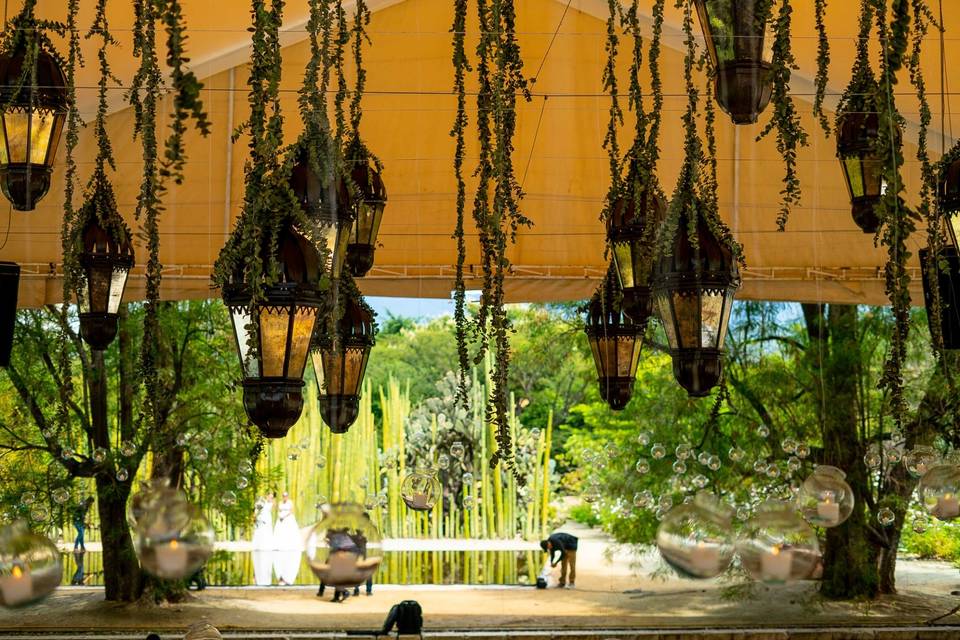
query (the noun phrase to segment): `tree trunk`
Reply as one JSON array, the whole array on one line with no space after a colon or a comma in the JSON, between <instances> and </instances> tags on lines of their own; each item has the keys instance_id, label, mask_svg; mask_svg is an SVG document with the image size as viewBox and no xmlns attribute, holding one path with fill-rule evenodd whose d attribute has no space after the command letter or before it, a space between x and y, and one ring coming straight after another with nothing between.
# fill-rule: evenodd
<instances>
[{"instance_id":1,"label":"tree trunk","mask_svg":"<svg viewBox=\"0 0 960 640\"><path fill-rule=\"evenodd\" d=\"M100 471L96 477L97 500L101 531L105 593L105 598L109 601L132 602L140 596L141 574L126 519L126 506L130 491L130 482L119 482L108 472ZM89 384L91 407L91 421L93 425L95 446L110 447L107 420L107 387L103 351L92 351Z\"/></svg>"},{"instance_id":2,"label":"tree trunk","mask_svg":"<svg viewBox=\"0 0 960 640\"><path fill-rule=\"evenodd\" d=\"M879 590L878 560L875 542L871 535L867 505L869 488L867 470L863 460L864 445L860 440L858 432L859 411L857 389L861 353L857 335L857 310L855 306L831 304L827 316L819 305L804 305L804 314L811 343L810 355L823 438L824 453L822 462L842 469L854 493L855 507L849 519L841 525L827 530L823 560L824 566L821 591L826 597L842 599L861 597L875 598Z\"/></svg>"}]
</instances>

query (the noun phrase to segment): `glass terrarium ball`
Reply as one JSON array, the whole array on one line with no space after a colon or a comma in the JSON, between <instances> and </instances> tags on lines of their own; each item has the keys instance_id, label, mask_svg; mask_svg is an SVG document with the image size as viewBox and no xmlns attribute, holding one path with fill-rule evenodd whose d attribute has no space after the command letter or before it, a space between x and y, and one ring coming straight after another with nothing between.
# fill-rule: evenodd
<instances>
[{"instance_id":1,"label":"glass terrarium ball","mask_svg":"<svg viewBox=\"0 0 960 640\"><path fill-rule=\"evenodd\" d=\"M753 466L754 472L765 474L768 466L768 462L764 459L759 459L754 462Z\"/></svg>"},{"instance_id":2,"label":"glass terrarium ball","mask_svg":"<svg viewBox=\"0 0 960 640\"><path fill-rule=\"evenodd\" d=\"M296 461L299 459L300 451L298 447L292 447L288 449L287 456L288 461Z\"/></svg>"},{"instance_id":3,"label":"glass terrarium ball","mask_svg":"<svg viewBox=\"0 0 960 640\"><path fill-rule=\"evenodd\" d=\"M70 492L65 488L61 487L53 490L51 495L54 502L58 504L62 505L66 503L70 500Z\"/></svg>"},{"instance_id":4,"label":"glass terrarium ball","mask_svg":"<svg viewBox=\"0 0 960 640\"><path fill-rule=\"evenodd\" d=\"M379 531L361 506L353 503L337 503L326 508L320 521L314 528L307 543L307 560L314 573L326 586L348 588L362 584L375 573L382 560L382 545Z\"/></svg>"},{"instance_id":5,"label":"glass terrarium ball","mask_svg":"<svg viewBox=\"0 0 960 640\"><path fill-rule=\"evenodd\" d=\"M238 472L242 475L248 475L252 474L253 470L253 464L248 460L242 460L238 465Z\"/></svg>"},{"instance_id":6,"label":"glass terrarium ball","mask_svg":"<svg viewBox=\"0 0 960 640\"><path fill-rule=\"evenodd\" d=\"M441 495L442 489L439 481L435 473L430 469L419 468L406 473L400 487L401 497L408 508L417 511L428 511L432 509Z\"/></svg>"},{"instance_id":7,"label":"glass terrarium ball","mask_svg":"<svg viewBox=\"0 0 960 640\"><path fill-rule=\"evenodd\" d=\"M844 472L834 466L822 465L816 467L814 471L804 482L797 497L797 506L801 514L811 525L829 528L837 526L847 520L853 511L855 504L854 496L851 488L846 481Z\"/></svg>"},{"instance_id":8,"label":"glass terrarium ball","mask_svg":"<svg viewBox=\"0 0 960 640\"><path fill-rule=\"evenodd\" d=\"M767 466L765 470L767 477L774 479L780 477L781 473L780 468L776 462L770 462Z\"/></svg>"},{"instance_id":9,"label":"glass terrarium ball","mask_svg":"<svg viewBox=\"0 0 960 640\"><path fill-rule=\"evenodd\" d=\"M464 472L462 475L462 480L463 484L469 485L473 483L474 479L474 475L470 472Z\"/></svg>"},{"instance_id":10,"label":"glass terrarium ball","mask_svg":"<svg viewBox=\"0 0 960 640\"><path fill-rule=\"evenodd\" d=\"M768 427L763 424L759 424L756 429L756 434L761 438L766 438L770 435L770 431Z\"/></svg>"},{"instance_id":11,"label":"glass terrarium ball","mask_svg":"<svg viewBox=\"0 0 960 640\"><path fill-rule=\"evenodd\" d=\"M175 442L177 446L182 447L186 447L188 444L190 439L189 434L185 432L182 432L177 434L175 438Z\"/></svg>"},{"instance_id":12,"label":"glass terrarium ball","mask_svg":"<svg viewBox=\"0 0 960 640\"><path fill-rule=\"evenodd\" d=\"M687 471L687 467L686 463L682 460L675 460L672 466L674 473L679 474L683 474Z\"/></svg>"},{"instance_id":13,"label":"glass terrarium ball","mask_svg":"<svg viewBox=\"0 0 960 640\"><path fill-rule=\"evenodd\" d=\"M677 459L682 460L687 460L692 454L692 450L689 444L683 443L676 446L675 453Z\"/></svg>"},{"instance_id":14,"label":"glass terrarium ball","mask_svg":"<svg viewBox=\"0 0 960 640\"><path fill-rule=\"evenodd\" d=\"M810 453L810 448L808 444L804 443L798 443L795 453L800 459L804 459L808 457Z\"/></svg>"},{"instance_id":15,"label":"glass terrarium ball","mask_svg":"<svg viewBox=\"0 0 960 640\"><path fill-rule=\"evenodd\" d=\"M38 523L47 522L50 517L50 513L47 507L42 504L36 504L31 509L30 513L31 519Z\"/></svg>"},{"instance_id":16,"label":"glass terrarium ball","mask_svg":"<svg viewBox=\"0 0 960 640\"><path fill-rule=\"evenodd\" d=\"M663 445L659 443L655 443L651 448L650 453L653 458L659 460L665 457L666 453L666 449Z\"/></svg>"},{"instance_id":17,"label":"glass terrarium ball","mask_svg":"<svg viewBox=\"0 0 960 640\"><path fill-rule=\"evenodd\" d=\"M0 527L0 604L6 607L14 607L28 604L47 596L60 584L62 573L60 555L55 545L45 537L31 532L25 523L19 521Z\"/></svg>"},{"instance_id":18,"label":"glass terrarium ball","mask_svg":"<svg viewBox=\"0 0 960 640\"><path fill-rule=\"evenodd\" d=\"M868 469L875 469L879 468L883 460L880 448L876 443L869 445L864 456L864 462Z\"/></svg>"},{"instance_id":19,"label":"glass terrarium ball","mask_svg":"<svg viewBox=\"0 0 960 640\"><path fill-rule=\"evenodd\" d=\"M465 454L465 447L461 441L455 441L450 445L449 452L452 457L458 460L462 460Z\"/></svg>"},{"instance_id":20,"label":"glass terrarium ball","mask_svg":"<svg viewBox=\"0 0 960 640\"><path fill-rule=\"evenodd\" d=\"M709 482L708 478L704 474L699 474L693 477L692 481L695 486L700 489L706 487Z\"/></svg>"},{"instance_id":21,"label":"glass terrarium ball","mask_svg":"<svg viewBox=\"0 0 960 640\"><path fill-rule=\"evenodd\" d=\"M115 477L117 481L122 482L126 482L129 478L129 471L125 468L120 468L116 473Z\"/></svg>"},{"instance_id":22,"label":"glass terrarium ball","mask_svg":"<svg viewBox=\"0 0 960 640\"><path fill-rule=\"evenodd\" d=\"M130 457L136 454L137 448L135 444L129 441L122 441L120 445L120 453L126 457Z\"/></svg>"},{"instance_id":23,"label":"glass terrarium ball","mask_svg":"<svg viewBox=\"0 0 960 640\"><path fill-rule=\"evenodd\" d=\"M697 459L698 463L705 467L708 464L711 454L707 452L703 451L698 454Z\"/></svg>"},{"instance_id":24,"label":"glass terrarium ball","mask_svg":"<svg viewBox=\"0 0 960 640\"><path fill-rule=\"evenodd\" d=\"M326 464L326 457L322 455L318 455L315 460L315 465L318 470L325 468Z\"/></svg>"},{"instance_id":25,"label":"glass terrarium ball","mask_svg":"<svg viewBox=\"0 0 960 640\"><path fill-rule=\"evenodd\" d=\"M105 461L108 456L108 452L105 448L101 447L97 447L92 454L92 459L97 463L101 463Z\"/></svg>"},{"instance_id":26,"label":"glass terrarium ball","mask_svg":"<svg viewBox=\"0 0 960 640\"><path fill-rule=\"evenodd\" d=\"M910 475L916 478L920 478L926 473L929 468L933 467L938 459L938 455L932 447L924 445L917 445L911 450L906 452L903 456L902 460L905 467Z\"/></svg>"},{"instance_id":27,"label":"glass terrarium ball","mask_svg":"<svg viewBox=\"0 0 960 640\"><path fill-rule=\"evenodd\" d=\"M721 468L722 464L720 457L714 454L710 454L709 458L706 466L711 470L716 471Z\"/></svg>"},{"instance_id":28,"label":"glass terrarium ball","mask_svg":"<svg viewBox=\"0 0 960 640\"><path fill-rule=\"evenodd\" d=\"M941 520L952 520L960 516L960 476L960 467L953 464L938 464L929 468L920 481L918 489L921 502L929 515Z\"/></svg>"},{"instance_id":29,"label":"glass terrarium ball","mask_svg":"<svg viewBox=\"0 0 960 640\"><path fill-rule=\"evenodd\" d=\"M640 457L637 461L635 465L635 469L637 473L642 475L647 474L650 470L650 463L648 459Z\"/></svg>"},{"instance_id":30,"label":"glass terrarium ball","mask_svg":"<svg viewBox=\"0 0 960 640\"><path fill-rule=\"evenodd\" d=\"M927 531L930 525L930 521L928 517L922 514L917 514L919 515L915 516L911 524L912 530L916 533L921 534Z\"/></svg>"},{"instance_id":31,"label":"glass terrarium ball","mask_svg":"<svg viewBox=\"0 0 960 640\"><path fill-rule=\"evenodd\" d=\"M643 431L638 434L637 439L637 443L641 446L648 446L651 440L651 436L649 432Z\"/></svg>"},{"instance_id":32,"label":"glass terrarium ball","mask_svg":"<svg viewBox=\"0 0 960 640\"><path fill-rule=\"evenodd\" d=\"M743 460L746 456L746 452L742 449L738 447L732 447L728 452L728 458L733 462L739 462Z\"/></svg>"},{"instance_id":33,"label":"glass terrarium ball","mask_svg":"<svg viewBox=\"0 0 960 640\"><path fill-rule=\"evenodd\" d=\"M898 447L894 446L889 446L884 448L884 454L889 464L896 464L902 461L903 456L903 452Z\"/></svg>"},{"instance_id":34,"label":"glass terrarium ball","mask_svg":"<svg viewBox=\"0 0 960 640\"><path fill-rule=\"evenodd\" d=\"M793 473L801 469L802 464L801 460L796 456L790 456L787 461L787 467L790 472Z\"/></svg>"},{"instance_id":35,"label":"glass terrarium ball","mask_svg":"<svg viewBox=\"0 0 960 640\"><path fill-rule=\"evenodd\" d=\"M891 509L887 507L883 507L878 511L877 516L878 521L881 525L885 526L889 526L893 524L896 519L896 515Z\"/></svg>"},{"instance_id":36,"label":"glass terrarium ball","mask_svg":"<svg viewBox=\"0 0 960 640\"><path fill-rule=\"evenodd\" d=\"M592 504L598 502L601 497L601 491L599 486L594 483L589 483L584 489L582 493L582 498L585 503Z\"/></svg>"},{"instance_id":37,"label":"glass terrarium ball","mask_svg":"<svg viewBox=\"0 0 960 640\"><path fill-rule=\"evenodd\" d=\"M790 438L785 438L781 444L783 451L788 454L792 454L796 452L797 443L794 439Z\"/></svg>"},{"instance_id":38,"label":"glass terrarium ball","mask_svg":"<svg viewBox=\"0 0 960 640\"><path fill-rule=\"evenodd\" d=\"M618 457L620 453L619 447L614 442L610 442L605 445L604 452L608 459L610 460L614 459Z\"/></svg>"},{"instance_id":39,"label":"glass terrarium ball","mask_svg":"<svg viewBox=\"0 0 960 640\"><path fill-rule=\"evenodd\" d=\"M791 502L769 501L758 508L756 514L748 520L737 543L737 550L744 568L753 579L769 582L781 582L807 579L812 575L820 562L821 556L816 532L796 511Z\"/></svg>"},{"instance_id":40,"label":"glass terrarium ball","mask_svg":"<svg viewBox=\"0 0 960 640\"><path fill-rule=\"evenodd\" d=\"M221 501L223 505L227 507L231 507L237 504L238 500L236 493L230 490L228 490L223 492L221 496Z\"/></svg>"},{"instance_id":41,"label":"glass terrarium ball","mask_svg":"<svg viewBox=\"0 0 960 640\"><path fill-rule=\"evenodd\" d=\"M701 492L690 501L672 509L665 515L657 531L657 545L664 560L682 576L703 579L715 577L727 569L732 561L735 549L731 525L733 513L728 507L709 494Z\"/></svg>"},{"instance_id":42,"label":"glass terrarium ball","mask_svg":"<svg viewBox=\"0 0 960 640\"><path fill-rule=\"evenodd\" d=\"M154 489L143 502L137 524L136 550L143 570L162 579L178 579L189 577L206 562L213 550L214 530L199 508L189 502L183 492L167 487Z\"/></svg>"},{"instance_id":43,"label":"glass terrarium ball","mask_svg":"<svg viewBox=\"0 0 960 640\"><path fill-rule=\"evenodd\" d=\"M249 485L249 481L245 476L240 476L236 478L235 483L238 489L242 490L247 488Z\"/></svg>"},{"instance_id":44,"label":"glass terrarium ball","mask_svg":"<svg viewBox=\"0 0 960 640\"><path fill-rule=\"evenodd\" d=\"M541 432L539 428L534 427L530 429L529 434L531 439L535 441L536 441L540 438Z\"/></svg>"},{"instance_id":45,"label":"glass terrarium ball","mask_svg":"<svg viewBox=\"0 0 960 640\"><path fill-rule=\"evenodd\" d=\"M647 508L651 506L653 502L653 498L652 493L648 490L636 492L633 498L633 505L638 508Z\"/></svg>"},{"instance_id":46,"label":"glass terrarium ball","mask_svg":"<svg viewBox=\"0 0 960 640\"><path fill-rule=\"evenodd\" d=\"M448 454L439 454L437 460L437 465L439 469L447 469L450 464L450 460Z\"/></svg>"},{"instance_id":47,"label":"glass terrarium ball","mask_svg":"<svg viewBox=\"0 0 960 640\"><path fill-rule=\"evenodd\" d=\"M203 447L195 447L191 452L192 457L197 461L203 462L208 459L209 453L207 449Z\"/></svg>"}]
</instances>

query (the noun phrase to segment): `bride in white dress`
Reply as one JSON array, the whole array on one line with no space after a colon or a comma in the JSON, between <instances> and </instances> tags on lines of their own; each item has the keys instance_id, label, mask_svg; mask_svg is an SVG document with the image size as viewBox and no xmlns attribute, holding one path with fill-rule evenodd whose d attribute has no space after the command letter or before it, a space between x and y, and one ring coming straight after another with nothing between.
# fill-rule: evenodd
<instances>
[{"instance_id":1,"label":"bride in white dress","mask_svg":"<svg viewBox=\"0 0 960 640\"><path fill-rule=\"evenodd\" d=\"M300 529L293 511L294 505L287 492L284 492L278 507L278 518L274 530L274 547L276 551L274 561L274 570L278 577L281 585L290 585L295 584L299 571L303 546Z\"/></svg>"},{"instance_id":2,"label":"bride in white dress","mask_svg":"<svg viewBox=\"0 0 960 640\"><path fill-rule=\"evenodd\" d=\"M255 526L252 543L253 550L252 554L255 584L259 586L268 586L272 584L273 576L273 517L274 497L273 493L269 493L256 501L256 509Z\"/></svg>"}]
</instances>

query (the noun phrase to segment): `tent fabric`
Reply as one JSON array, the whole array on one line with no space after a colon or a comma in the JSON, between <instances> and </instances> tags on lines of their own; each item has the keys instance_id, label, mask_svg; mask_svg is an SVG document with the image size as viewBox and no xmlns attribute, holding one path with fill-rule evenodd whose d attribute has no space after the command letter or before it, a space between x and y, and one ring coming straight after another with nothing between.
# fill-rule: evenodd
<instances>
[{"instance_id":1,"label":"tent fabric","mask_svg":"<svg viewBox=\"0 0 960 640\"><path fill-rule=\"evenodd\" d=\"M555 301L587 298L607 270L600 212L609 181L607 156L601 147L609 102L601 90L607 4L600 0L524 0L518 4L518 35L527 75L536 77L530 102L519 101L514 161L526 195L521 206L534 225L521 231L509 254L513 266L505 284L508 301ZM372 0L371 45L365 51L368 90L364 98L363 137L382 160L389 197L373 270L359 284L366 295L448 298L454 283L455 181L452 168L454 141L448 134L455 114L450 57L452 4L449 0ZM800 67L791 85L810 144L798 154L804 202L795 208L785 233L775 229L783 169L773 136L756 141L774 106L769 106L757 125L735 127L724 113L718 113L720 212L744 247L747 264L739 299L885 304L883 269L887 252L854 225L832 135L826 136L812 116L816 39L812 2L794 2L794 47ZM210 270L241 208L247 138L231 143L231 131L247 117L248 3L183 0L192 66L204 83L203 99L214 129L206 139L193 130L187 135L188 162L184 184L170 186L161 220L162 296L167 299L212 297ZM19 305L29 307L61 301L62 145L51 191L34 213L10 212L10 231L0 257L23 265ZM669 196L683 158L681 116L685 107L681 13L668 1L662 62L665 95L659 177ZM141 143L132 137L133 116L119 87L110 92L109 130L118 162L114 179L121 211L136 232L140 227L133 214L142 174ZM288 3L284 31L282 102L286 142L293 142L301 129L295 97L309 53L305 30L306 0ZM834 108L853 67L858 2L830 2L828 12L831 60L828 108ZM895 91L908 125L904 133L908 202L915 205L921 177L916 155L918 105L905 73ZM940 132L938 44L934 30L925 45L923 63L934 116L929 145L934 158L952 145L952 116ZM132 3L109 2L111 28L122 43L109 54L120 81L128 84L138 62L131 56ZM78 99L85 119L91 123L96 104L95 41L85 42L87 67L80 71ZM468 289L480 289L476 232L467 209ZM913 304L922 304L917 250L925 244L923 226L909 241ZM144 297L145 242L137 237L137 264L125 294L131 301ZM77 156L82 183L92 170L95 150L90 129L83 130ZM618 71L625 110L631 40L621 37ZM948 61L957 44L948 29L960 21L960 6L944 6ZM63 20L65 8L61 0L39 0L40 15ZM629 147L633 123L629 111L620 136L621 148ZM649 35L651 0L640 0L645 35ZM477 147L468 129L467 168L476 162ZM467 35L470 54L476 43L476 19L472 15ZM90 24L93 2L82 2L81 25ZM960 69L948 70L948 82L960 87Z\"/></svg>"}]
</instances>

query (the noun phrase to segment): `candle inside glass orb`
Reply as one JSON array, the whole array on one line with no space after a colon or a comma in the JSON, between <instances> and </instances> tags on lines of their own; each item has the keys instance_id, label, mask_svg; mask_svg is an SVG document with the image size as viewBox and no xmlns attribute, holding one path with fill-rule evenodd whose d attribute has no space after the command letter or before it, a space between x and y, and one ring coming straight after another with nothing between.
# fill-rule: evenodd
<instances>
[{"instance_id":1,"label":"candle inside glass orb","mask_svg":"<svg viewBox=\"0 0 960 640\"><path fill-rule=\"evenodd\" d=\"M161 570L162 575L173 576L179 576L185 574L189 560L188 555L188 550L175 539L164 545L159 545L155 548L157 567Z\"/></svg>"},{"instance_id":2,"label":"candle inside glass orb","mask_svg":"<svg viewBox=\"0 0 960 640\"><path fill-rule=\"evenodd\" d=\"M0 591L2 591L4 604L8 606L14 606L28 602L32 599L33 589L33 583L32 578L28 570L18 565L14 565L10 574L0 578Z\"/></svg>"},{"instance_id":3,"label":"candle inside glass orb","mask_svg":"<svg viewBox=\"0 0 960 640\"><path fill-rule=\"evenodd\" d=\"M817 511L818 519L829 524L837 523L840 519L840 506L837 502L835 493L832 491L822 491L821 498L817 505Z\"/></svg>"},{"instance_id":4,"label":"candle inside glass orb","mask_svg":"<svg viewBox=\"0 0 960 640\"><path fill-rule=\"evenodd\" d=\"M960 504L955 494L947 493L938 498L935 515L938 519L951 519L960 516Z\"/></svg>"},{"instance_id":5,"label":"candle inside glass orb","mask_svg":"<svg viewBox=\"0 0 960 640\"><path fill-rule=\"evenodd\" d=\"M791 575L793 558L793 552L788 549L783 549L780 545L776 545L771 548L769 552L763 554L761 558L761 570L764 579L772 581L785 581L789 579Z\"/></svg>"}]
</instances>

